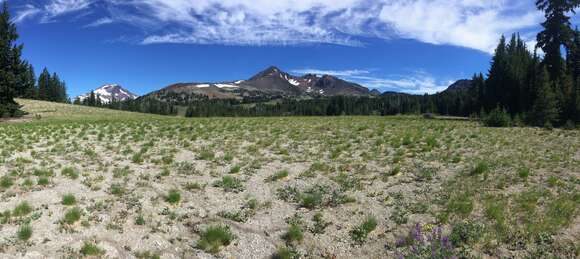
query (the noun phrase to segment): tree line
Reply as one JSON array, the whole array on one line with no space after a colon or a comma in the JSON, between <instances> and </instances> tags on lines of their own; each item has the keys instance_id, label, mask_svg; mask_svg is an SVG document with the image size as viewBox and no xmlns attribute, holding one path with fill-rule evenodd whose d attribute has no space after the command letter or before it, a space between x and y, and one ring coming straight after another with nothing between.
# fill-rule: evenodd
<instances>
[{"instance_id":1,"label":"tree line","mask_svg":"<svg viewBox=\"0 0 580 259\"><path fill-rule=\"evenodd\" d=\"M50 74L46 68L42 71L37 82L33 67L30 63L22 58L23 44L16 44L16 41L19 37L16 26L11 20L7 1L4 1L0 15L0 117L13 117L23 115L19 105L13 99L18 97L58 102L68 102L65 83L60 79L56 73Z\"/></svg>"}]
</instances>

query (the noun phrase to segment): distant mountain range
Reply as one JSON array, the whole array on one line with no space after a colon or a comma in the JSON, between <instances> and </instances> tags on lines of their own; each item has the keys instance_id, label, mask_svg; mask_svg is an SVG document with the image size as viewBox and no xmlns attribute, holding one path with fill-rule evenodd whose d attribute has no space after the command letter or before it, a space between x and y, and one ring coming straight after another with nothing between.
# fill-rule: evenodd
<instances>
[{"instance_id":1,"label":"distant mountain range","mask_svg":"<svg viewBox=\"0 0 580 259\"><path fill-rule=\"evenodd\" d=\"M128 90L117 84L107 84L109 85L104 85L96 89L97 90L92 91L95 95L95 97L100 99L101 103L110 103L113 99L117 101L123 101L131 99L135 99L139 97L138 95L134 94ZM86 99L90 97L91 92L78 96L76 99L79 99L81 102Z\"/></svg>"},{"instance_id":2,"label":"distant mountain range","mask_svg":"<svg viewBox=\"0 0 580 259\"><path fill-rule=\"evenodd\" d=\"M228 82L212 83L180 83L171 85L159 90L145 96L152 97L162 100L170 100L187 102L199 98L222 99L236 99L252 97L258 98L267 97L290 97L313 96L335 96L339 95L360 96L381 94L375 91L372 91L358 84L346 81L330 75L320 75L309 74L302 76L297 76L291 75L283 71L276 67L270 67L265 70L260 72L248 79Z\"/></svg>"},{"instance_id":3,"label":"distant mountain range","mask_svg":"<svg viewBox=\"0 0 580 259\"><path fill-rule=\"evenodd\" d=\"M245 80L214 83L176 83L150 93L140 98L153 98L162 101L168 101L185 103L199 99L233 99L252 98L259 99L308 97L325 96L377 96L382 94L377 90L371 90L356 83L346 81L331 75L322 75L308 74L301 76L295 76L285 72L276 67L272 66ZM117 85L104 85L93 92L100 97L102 103L109 103L112 99L119 100L135 99L140 97ZM471 80L459 80L448 88L445 92L460 91L471 87ZM90 93L78 97L82 100L89 97ZM386 92L381 95L396 94L392 92Z\"/></svg>"}]
</instances>

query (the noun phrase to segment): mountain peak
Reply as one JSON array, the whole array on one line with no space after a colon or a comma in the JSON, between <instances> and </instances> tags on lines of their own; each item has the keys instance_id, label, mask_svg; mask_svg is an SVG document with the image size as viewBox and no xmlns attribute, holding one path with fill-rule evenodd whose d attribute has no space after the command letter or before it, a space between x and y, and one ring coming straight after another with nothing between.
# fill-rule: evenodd
<instances>
[{"instance_id":1,"label":"mountain peak","mask_svg":"<svg viewBox=\"0 0 580 259\"><path fill-rule=\"evenodd\" d=\"M77 97L80 101L82 101L87 98L93 93L100 99L102 103L109 103L114 100L118 101L122 101L130 99L135 99L139 97L139 96L135 94L124 88L118 84L105 84L95 90L85 94Z\"/></svg>"},{"instance_id":2,"label":"mountain peak","mask_svg":"<svg viewBox=\"0 0 580 259\"><path fill-rule=\"evenodd\" d=\"M278 73L282 71L278 68L279 67L274 66L271 66L269 67L263 71L268 72Z\"/></svg>"},{"instance_id":3,"label":"mountain peak","mask_svg":"<svg viewBox=\"0 0 580 259\"><path fill-rule=\"evenodd\" d=\"M466 79L462 79L455 82L446 89L445 91L450 92L457 91L461 91L466 90L471 88L473 84L473 81L471 80Z\"/></svg>"}]
</instances>

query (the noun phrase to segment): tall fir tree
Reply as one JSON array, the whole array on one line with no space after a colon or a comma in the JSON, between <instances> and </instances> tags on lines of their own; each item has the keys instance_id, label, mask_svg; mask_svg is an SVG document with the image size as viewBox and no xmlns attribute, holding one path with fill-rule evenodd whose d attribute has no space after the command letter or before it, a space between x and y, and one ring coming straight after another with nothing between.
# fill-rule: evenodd
<instances>
[{"instance_id":1,"label":"tall fir tree","mask_svg":"<svg viewBox=\"0 0 580 259\"><path fill-rule=\"evenodd\" d=\"M50 101L51 91L51 76L47 69L48 68L44 68L38 79L38 93L37 98L40 100Z\"/></svg>"},{"instance_id":2,"label":"tall fir tree","mask_svg":"<svg viewBox=\"0 0 580 259\"><path fill-rule=\"evenodd\" d=\"M578 122L580 122L580 32L577 27L574 32L574 35L570 50L568 54L567 59L568 73L571 78L572 84L572 88L573 93L571 106L573 106L573 112L571 120Z\"/></svg>"},{"instance_id":3,"label":"tall fir tree","mask_svg":"<svg viewBox=\"0 0 580 259\"><path fill-rule=\"evenodd\" d=\"M36 78L33 66L30 64L28 64L26 71L23 75L24 86L22 91L21 92L20 96L24 98L30 99L34 99L37 98Z\"/></svg>"},{"instance_id":4,"label":"tall fir tree","mask_svg":"<svg viewBox=\"0 0 580 259\"><path fill-rule=\"evenodd\" d=\"M54 74L50 77L49 84L49 101L58 102L67 102L67 98L66 89L64 82L60 80L60 78L56 73L52 73Z\"/></svg>"},{"instance_id":5,"label":"tall fir tree","mask_svg":"<svg viewBox=\"0 0 580 259\"><path fill-rule=\"evenodd\" d=\"M546 65L552 81L555 81L561 78L565 73L565 62L562 56L561 49L563 45L569 51L573 34L568 13L574 13L574 9L580 6L580 0L537 0L536 5L538 9L545 12L546 21L541 24L544 29L537 35L537 46L541 48L545 54L544 62Z\"/></svg>"},{"instance_id":6,"label":"tall fir tree","mask_svg":"<svg viewBox=\"0 0 580 259\"><path fill-rule=\"evenodd\" d=\"M5 116L15 116L17 113L20 107L14 100L14 99L23 87L23 76L25 63L21 59L21 54L23 45L16 45L16 41L18 38L17 30L15 25L11 20L7 1L4 0L0 14L0 117Z\"/></svg>"},{"instance_id":7,"label":"tall fir tree","mask_svg":"<svg viewBox=\"0 0 580 259\"><path fill-rule=\"evenodd\" d=\"M507 85L507 76L508 72L507 59L507 48L505 36L501 36L500 41L495 51L492 61L491 67L489 71L488 77L485 84L487 88L486 91L483 102L483 106L486 111L490 111L500 104L500 101L502 98L503 87Z\"/></svg>"},{"instance_id":8,"label":"tall fir tree","mask_svg":"<svg viewBox=\"0 0 580 259\"><path fill-rule=\"evenodd\" d=\"M546 67L542 66L537 77L537 88L535 101L532 108L531 115L532 123L537 126L546 127L554 124L558 118L559 111L557 107L557 102L552 85L549 74Z\"/></svg>"}]
</instances>

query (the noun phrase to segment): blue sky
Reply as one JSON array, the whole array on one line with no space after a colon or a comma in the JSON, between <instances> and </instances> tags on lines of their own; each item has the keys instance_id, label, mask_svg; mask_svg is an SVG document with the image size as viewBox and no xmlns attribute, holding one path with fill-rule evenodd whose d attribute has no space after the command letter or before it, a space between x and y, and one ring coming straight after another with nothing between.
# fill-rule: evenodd
<instances>
[{"instance_id":1,"label":"blue sky","mask_svg":"<svg viewBox=\"0 0 580 259\"><path fill-rule=\"evenodd\" d=\"M488 0L297 0L290 1L250 0L9 0L10 8L25 47L24 56L35 66L37 74L44 67L59 74L67 83L70 95L75 96L108 83L118 83L138 94L143 94L177 82L207 82L246 79L272 64L296 75L309 72L331 74L383 91L400 91L412 93L433 93L441 90L457 79L468 78L475 72L486 72L489 66L490 56L501 34L519 32L532 46L543 17L533 6L534 1Z\"/></svg>"}]
</instances>

